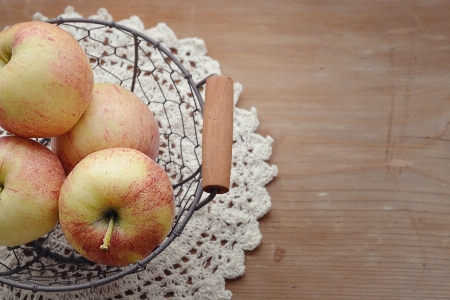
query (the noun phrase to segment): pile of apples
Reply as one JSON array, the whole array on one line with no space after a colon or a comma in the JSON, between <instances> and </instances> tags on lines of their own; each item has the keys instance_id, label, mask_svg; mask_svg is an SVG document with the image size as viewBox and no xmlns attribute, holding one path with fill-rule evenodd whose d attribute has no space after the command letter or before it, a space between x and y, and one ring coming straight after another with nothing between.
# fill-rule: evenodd
<instances>
[{"instance_id":1,"label":"pile of apples","mask_svg":"<svg viewBox=\"0 0 450 300\"><path fill-rule=\"evenodd\" d=\"M0 126L12 135L0 137L0 246L13 246L25 244L47 233L59 222L69 244L84 257L97 263L112 266L124 266L145 258L165 239L173 224L175 206L173 189L166 173L155 161L159 148L159 128L151 110L133 93L120 86L109 83L95 83L93 73L85 52L73 36L57 26L42 22L24 22L12 26L0 33ZM35 138L51 138L50 149L38 143Z\"/></svg>"}]
</instances>

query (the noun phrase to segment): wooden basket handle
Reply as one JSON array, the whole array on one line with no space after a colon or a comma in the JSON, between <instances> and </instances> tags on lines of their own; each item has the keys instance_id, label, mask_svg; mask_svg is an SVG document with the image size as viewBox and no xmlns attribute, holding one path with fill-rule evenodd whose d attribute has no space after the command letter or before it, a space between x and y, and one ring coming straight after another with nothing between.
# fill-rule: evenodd
<instances>
[{"instance_id":1,"label":"wooden basket handle","mask_svg":"<svg viewBox=\"0 0 450 300\"><path fill-rule=\"evenodd\" d=\"M220 76L218 75L207 78L206 82L205 101L203 119L202 144L202 177L203 191L210 193L215 189L218 195L228 192L230 185L230 180L232 157L233 131L233 114L234 104L233 102L234 88L233 80L226 76Z\"/></svg>"}]
</instances>

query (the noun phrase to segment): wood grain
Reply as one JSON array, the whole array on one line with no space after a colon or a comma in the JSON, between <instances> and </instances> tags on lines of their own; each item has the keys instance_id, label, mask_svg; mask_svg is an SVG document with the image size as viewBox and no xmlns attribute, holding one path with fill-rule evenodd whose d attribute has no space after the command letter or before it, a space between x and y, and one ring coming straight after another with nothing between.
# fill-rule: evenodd
<instances>
[{"instance_id":1,"label":"wood grain","mask_svg":"<svg viewBox=\"0 0 450 300\"><path fill-rule=\"evenodd\" d=\"M180 38L196 36L205 40L209 55L220 62L222 72L244 86L238 107L257 107L260 122L258 134L272 136L275 140L270 163L279 166L279 176L267 186L273 202L272 210L259 221L264 240L257 249L246 253L246 272L243 277L227 281L227 288L232 291L235 299L450 299L450 293L450 68L450 2L445 0L378 1L303 1L127 1L127 5L96 0L48 1L2 0L0 26L29 20L34 12L39 11L50 17L58 16L69 3L84 16L94 14L99 7L106 7L117 21L137 13L147 28L165 21Z\"/></svg>"}]
</instances>

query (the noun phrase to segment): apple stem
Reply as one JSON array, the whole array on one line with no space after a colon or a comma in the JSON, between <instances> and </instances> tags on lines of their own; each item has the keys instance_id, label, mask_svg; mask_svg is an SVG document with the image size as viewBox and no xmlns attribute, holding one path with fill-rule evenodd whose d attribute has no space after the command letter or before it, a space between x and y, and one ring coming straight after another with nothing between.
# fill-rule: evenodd
<instances>
[{"instance_id":1,"label":"apple stem","mask_svg":"<svg viewBox=\"0 0 450 300\"><path fill-rule=\"evenodd\" d=\"M110 243L111 238L114 225L115 218L113 214L110 218L108 228L104 238L103 239L103 243L100 247L101 250L106 252L109 249Z\"/></svg>"}]
</instances>

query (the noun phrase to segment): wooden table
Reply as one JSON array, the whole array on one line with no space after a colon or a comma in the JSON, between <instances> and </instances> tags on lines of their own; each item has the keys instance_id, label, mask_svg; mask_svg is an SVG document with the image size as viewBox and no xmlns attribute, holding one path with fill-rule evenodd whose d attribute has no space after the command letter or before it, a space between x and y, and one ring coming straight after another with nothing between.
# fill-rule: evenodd
<instances>
[{"instance_id":1,"label":"wooden table","mask_svg":"<svg viewBox=\"0 0 450 300\"><path fill-rule=\"evenodd\" d=\"M272 210L259 221L264 242L257 249L246 253L246 274L239 279L227 281L227 288L233 292L235 299L450 299L450 2L446 0L378 1L347 0L331 1L159 1L129 0L124 4L94 0L49 1L3 0L0 9L0 27L29 20L36 11L55 18L69 4L84 16L94 15L99 7L106 7L117 21L137 14L148 28L165 21L180 38L196 36L205 40L210 56L220 62L222 72L242 84L244 88L238 107L257 107L260 124L257 133L275 138L271 163L279 167L279 176L267 186L273 202Z\"/></svg>"}]
</instances>

